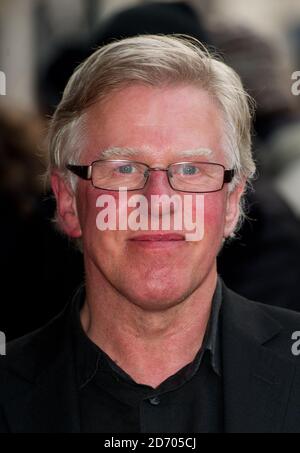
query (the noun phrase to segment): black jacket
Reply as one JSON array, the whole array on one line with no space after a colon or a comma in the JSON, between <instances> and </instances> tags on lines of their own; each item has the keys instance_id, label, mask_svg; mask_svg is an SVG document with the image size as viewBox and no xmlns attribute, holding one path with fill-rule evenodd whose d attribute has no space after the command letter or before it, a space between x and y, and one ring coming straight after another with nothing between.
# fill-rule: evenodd
<instances>
[{"instance_id":1,"label":"black jacket","mask_svg":"<svg viewBox=\"0 0 300 453\"><path fill-rule=\"evenodd\" d=\"M247 300L224 287L221 314L223 375L224 395L224 424L226 432L300 432L300 356L293 355L291 349L293 342L291 338L293 331L300 331L300 314L280 308L276 308ZM79 410L72 350L70 312L70 304L64 311L47 326L8 345L7 355L0 358L0 432L80 432Z\"/></svg>"}]
</instances>

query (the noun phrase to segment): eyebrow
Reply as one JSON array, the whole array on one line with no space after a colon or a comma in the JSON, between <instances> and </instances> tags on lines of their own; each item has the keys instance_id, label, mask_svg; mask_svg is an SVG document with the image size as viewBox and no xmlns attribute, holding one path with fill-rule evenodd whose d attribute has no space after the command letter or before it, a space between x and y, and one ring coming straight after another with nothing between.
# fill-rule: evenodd
<instances>
[{"instance_id":1,"label":"eyebrow","mask_svg":"<svg viewBox=\"0 0 300 453\"><path fill-rule=\"evenodd\" d=\"M135 157L140 151L136 149L132 148L124 147L112 147L105 149L101 154L101 159L121 158L128 157Z\"/></svg>"},{"instance_id":2,"label":"eyebrow","mask_svg":"<svg viewBox=\"0 0 300 453\"><path fill-rule=\"evenodd\" d=\"M111 147L104 150L101 154L101 159L109 159L118 158L135 157L142 151L134 148L124 147ZM185 150L180 152L180 157L178 155L178 158L201 157L212 157L213 153L211 149L207 148L195 148L197 149Z\"/></svg>"},{"instance_id":3,"label":"eyebrow","mask_svg":"<svg viewBox=\"0 0 300 453\"><path fill-rule=\"evenodd\" d=\"M212 157L213 153L213 152L211 149L207 148L195 148L197 149L185 150L180 153L182 157L187 157L185 158L192 157Z\"/></svg>"}]
</instances>

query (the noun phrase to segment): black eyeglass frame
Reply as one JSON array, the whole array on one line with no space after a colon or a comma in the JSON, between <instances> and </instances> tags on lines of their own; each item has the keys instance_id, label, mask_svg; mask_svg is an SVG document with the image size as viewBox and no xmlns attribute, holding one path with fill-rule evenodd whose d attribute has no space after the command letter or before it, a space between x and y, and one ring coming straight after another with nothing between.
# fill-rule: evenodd
<instances>
[{"instance_id":1,"label":"black eyeglass frame","mask_svg":"<svg viewBox=\"0 0 300 453\"><path fill-rule=\"evenodd\" d=\"M133 191L140 190L144 189L149 179L150 173L152 171L162 171L167 172L167 176L170 187L174 190L179 192L192 193L211 193L221 191L223 188L225 183L231 183L234 176L236 170L232 169L226 169L222 164L210 162L206 162L200 161L194 162L188 161L176 162L168 165L167 168L151 167L144 163L138 161L124 160L125 159L117 160L114 159L104 160L99 159L94 161L89 165L79 165L67 164L66 168L74 174L82 179L86 180L90 180L94 188L102 190L113 191L118 191L118 189L112 189L102 188L94 185L92 177L92 170L95 163L102 162L120 162L136 164L142 165L147 168L148 173L143 186L139 188L131 189L126 190L129 191ZM174 165L178 165L180 164L202 164L218 166L223 168L224 174L222 185L220 189L209 191L200 191L200 192L184 190L175 189L170 181L169 168Z\"/></svg>"}]
</instances>

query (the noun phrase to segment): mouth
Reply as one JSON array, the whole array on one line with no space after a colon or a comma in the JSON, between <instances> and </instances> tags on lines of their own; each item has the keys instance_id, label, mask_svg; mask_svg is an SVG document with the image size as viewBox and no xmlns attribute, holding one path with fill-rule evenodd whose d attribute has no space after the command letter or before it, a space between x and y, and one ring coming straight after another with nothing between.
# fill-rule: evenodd
<instances>
[{"instance_id":1,"label":"mouth","mask_svg":"<svg viewBox=\"0 0 300 453\"><path fill-rule=\"evenodd\" d=\"M153 233L149 234L138 234L130 238L129 237L129 242L134 245L145 248L154 249L173 247L176 247L185 243L185 237L183 234L171 233Z\"/></svg>"}]
</instances>

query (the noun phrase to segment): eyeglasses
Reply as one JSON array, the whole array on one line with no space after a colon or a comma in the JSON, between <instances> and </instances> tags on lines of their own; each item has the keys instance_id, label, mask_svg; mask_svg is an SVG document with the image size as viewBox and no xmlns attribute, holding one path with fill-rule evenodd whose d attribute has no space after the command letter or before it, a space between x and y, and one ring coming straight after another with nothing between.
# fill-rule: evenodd
<instances>
[{"instance_id":1,"label":"eyeglasses","mask_svg":"<svg viewBox=\"0 0 300 453\"><path fill-rule=\"evenodd\" d=\"M171 164L166 168L153 168L143 163L126 160L97 160L88 165L73 165L69 164L65 167L79 177L86 180L91 180L93 186L98 189L114 191L124 190L131 191L143 189L147 183L151 171L162 171L166 172L170 186L174 190L183 192L202 193L216 192L222 190L225 183L230 183L234 176L234 169L227 170L223 165L217 163L203 162L180 162Z\"/></svg>"}]
</instances>

